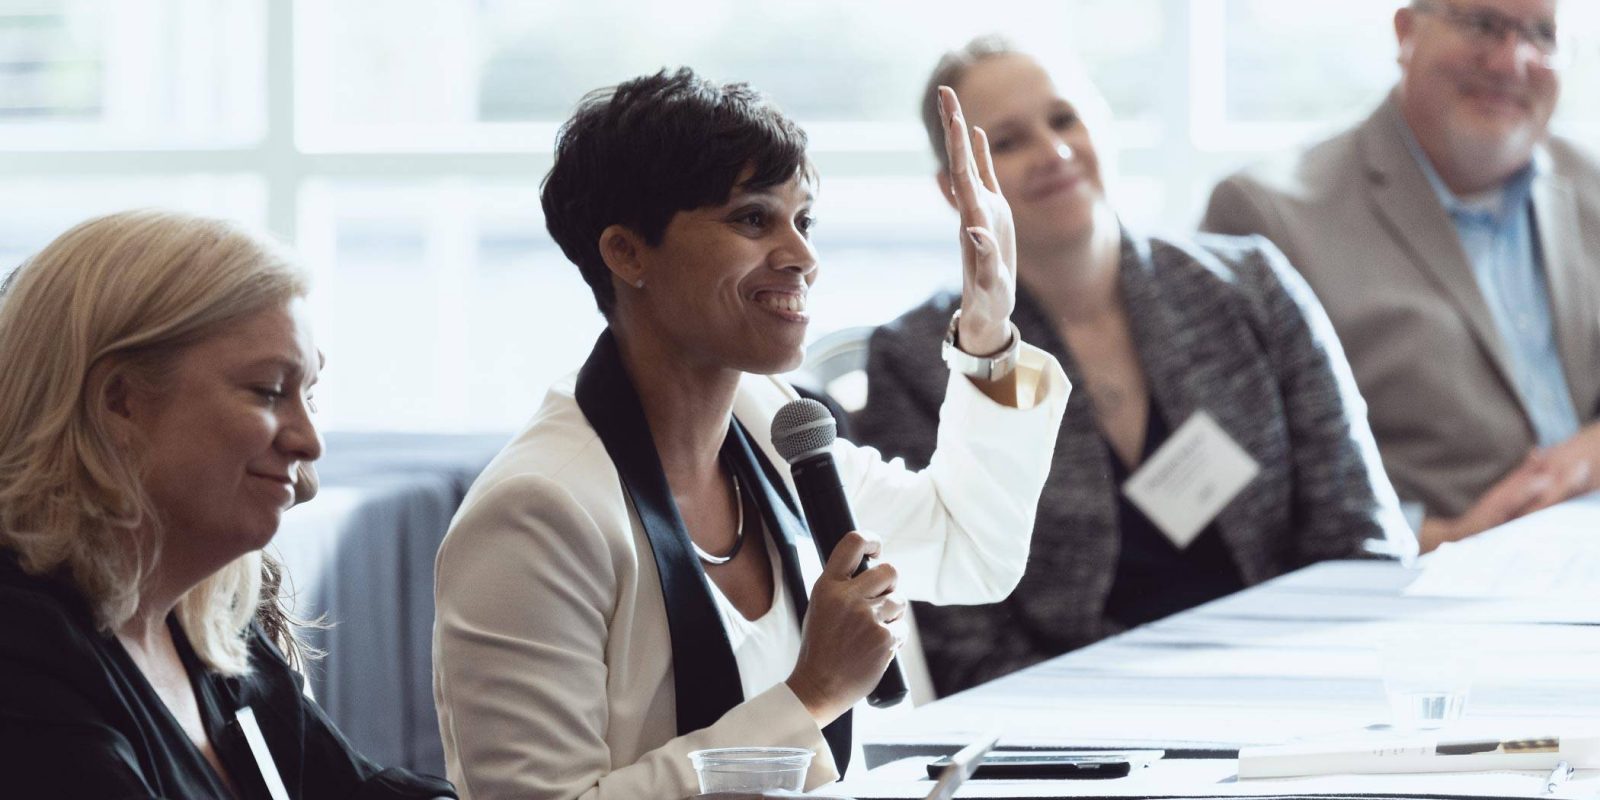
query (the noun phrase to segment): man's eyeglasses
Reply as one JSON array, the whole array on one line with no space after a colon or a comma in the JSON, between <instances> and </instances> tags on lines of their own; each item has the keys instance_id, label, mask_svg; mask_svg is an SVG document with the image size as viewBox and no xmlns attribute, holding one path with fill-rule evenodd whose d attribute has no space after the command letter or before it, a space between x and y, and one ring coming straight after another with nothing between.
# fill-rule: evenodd
<instances>
[{"instance_id":1,"label":"man's eyeglasses","mask_svg":"<svg viewBox=\"0 0 1600 800\"><path fill-rule=\"evenodd\" d=\"M1537 56L1536 63L1549 68L1557 68L1565 62L1566 52L1571 48L1565 47L1553 20L1542 20L1525 22L1486 8L1459 8L1449 4L1424 0L1416 0L1411 7L1419 12L1437 16L1451 25L1475 46L1487 50L1505 42L1508 34L1513 34L1532 46Z\"/></svg>"}]
</instances>

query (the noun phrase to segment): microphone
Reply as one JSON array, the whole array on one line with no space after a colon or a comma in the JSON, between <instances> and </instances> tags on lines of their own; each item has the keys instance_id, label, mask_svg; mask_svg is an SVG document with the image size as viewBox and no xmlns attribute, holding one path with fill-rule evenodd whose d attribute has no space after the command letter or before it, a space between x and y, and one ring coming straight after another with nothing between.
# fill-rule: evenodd
<instances>
[{"instance_id":1,"label":"microphone","mask_svg":"<svg viewBox=\"0 0 1600 800\"><path fill-rule=\"evenodd\" d=\"M824 564L844 535L856 527L831 450L837 435L836 422L826 406L813 399L798 399L785 404L774 417L771 428L772 439L778 452L790 465L792 475L812 538ZM868 697L869 704L879 708L892 706L904 699L908 692L905 678L897 656L889 663L884 675ZM864 558L854 573L858 574L868 568L868 559Z\"/></svg>"}]
</instances>

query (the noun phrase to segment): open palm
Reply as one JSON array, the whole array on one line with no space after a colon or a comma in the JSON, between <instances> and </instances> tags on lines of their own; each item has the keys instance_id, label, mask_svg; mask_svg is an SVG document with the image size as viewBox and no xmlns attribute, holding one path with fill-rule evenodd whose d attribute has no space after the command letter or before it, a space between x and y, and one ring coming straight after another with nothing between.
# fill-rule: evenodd
<instances>
[{"instance_id":1,"label":"open palm","mask_svg":"<svg viewBox=\"0 0 1600 800\"><path fill-rule=\"evenodd\" d=\"M1009 337L1009 320L1016 301L1016 258L1015 231L1010 209L1002 194L993 167L987 135L980 127L969 130L954 90L941 86L938 90L943 119L952 198L961 220L960 238L964 274L961 327L959 333L962 349L975 354L989 354L1005 347Z\"/></svg>"}]
</instances>

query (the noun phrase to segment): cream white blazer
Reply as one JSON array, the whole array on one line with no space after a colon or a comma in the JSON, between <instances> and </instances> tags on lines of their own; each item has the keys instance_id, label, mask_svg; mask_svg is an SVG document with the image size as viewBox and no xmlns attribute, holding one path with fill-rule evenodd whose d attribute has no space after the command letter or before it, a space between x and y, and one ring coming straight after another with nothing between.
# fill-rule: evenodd
<instances>
[{"instance_id":1,"label":"cream white blazer","mask_svg":"<svg viewBox=\"0 0 1600 800\"><path fill-rule=\"evenodd\" d=\"M686 753L701 748L744 745L805 747L816 752L807 787L837 778L835 764L819 728L784 683L746 700L707 728L677 736L671 643L659 576L649 543L603 445L574 399L574 376L551 389L538 413L477 479L455 518L437 557L434 688L449 776L465 799L670 798L695 794L699 789ZM942 408L937 450L928 468L918 473L841 440L833 452L859 525L883 537L883 558L897 567L901 592L911 598L946 603L994 602L1008 595L1025 570L1034 515L1071 385L1053 357L1024 345L1020 378L1035 389L1032 407L1013 409L996 404L961 376L952 376ZM797 394L778 378L751 375L742 381L733 412L794 492L787 469L770 441L770 418ZM814 548L798 545L808 586L822 571Z\"/></svg>"}]
</instances>

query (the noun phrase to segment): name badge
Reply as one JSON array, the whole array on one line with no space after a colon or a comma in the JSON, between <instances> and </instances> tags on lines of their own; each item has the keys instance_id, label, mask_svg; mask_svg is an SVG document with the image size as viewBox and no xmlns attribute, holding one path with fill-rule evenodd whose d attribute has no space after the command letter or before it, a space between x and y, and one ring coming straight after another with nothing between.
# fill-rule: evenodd
<instances>
[{"instance_id":1,"label":"name badge","mask_svg":"<svg viewBox=\"0 0 1600 800\"><path fill-rule=\"evenodd\" d=\"M257 722L252 708L247 706L236 711L236 720L251 751L272 800L289 800L289 796Z\"/></svg>"},{"instance_id":2,"label":"name badge","mask_svg":"<svg viewBox=\"0 0 1600 800\"><path fill-rule=\"evenodd\" d=\"M1260 471L1259 464L1230 437L1206 411L1198 411L1172 433L1166 442L1136 471L1122 487L1127 497L1180 549L1187 547L1215 517Z\"/></svg>"}]
</instances>

